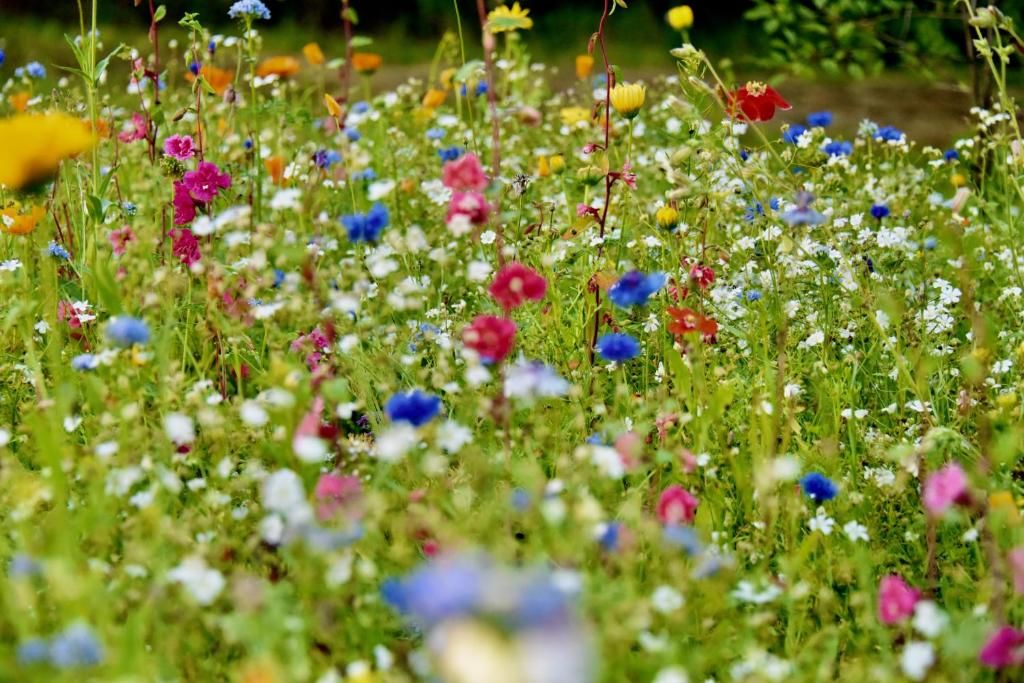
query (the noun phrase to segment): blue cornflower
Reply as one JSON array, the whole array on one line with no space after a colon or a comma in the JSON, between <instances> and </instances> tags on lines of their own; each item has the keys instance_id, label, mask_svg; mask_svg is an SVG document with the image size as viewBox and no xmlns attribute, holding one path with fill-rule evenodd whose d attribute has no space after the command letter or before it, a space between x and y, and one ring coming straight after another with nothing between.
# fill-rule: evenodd
<instances>
[{"instance_id":1,"label":"blue cornflower","mask_svg":"<svg viewBox=\"0 0 1024 683\"><path fill-rule=\"evenodd\" d=\"M696 532L691 526L672 524L668 524L664 526L663 534L663 538L668 545L682 548L689 556L697 556L704 552L704 548Z\"/></svg>"},{"instance_id":2,"label":"blue cornflower","mask_svg":"<svg viewBox=\"0 0 1024 683\"><path fill-rule=\"evenodd\" d=\"M485 568L479 559L468 557L444 557L426 563L403 580L389 578L381 587L382 596L387 603L422 627L426 628L451 618L474 613L479 609L484 588Z\"/></svg>"},{"instance_id":3,"label":"blue cornflower","mask_svg":"<svg viewBox=\"0 0 1024 683\"><path fill-rule=\"evenodd\" d=\"M512 491L511 504L516 510L521 512L527 510L531 503L531 496L527 491L521 488L516 488Z\"/></svg>"},{"instance_id":4,"label":"blue cornflower","mask_svg":"<svg viewBox=\"0 0 1024 683\"><path fill-rule=\"evenodd\" d=\"M361 171L358 171L352 174L352 181L366 181L371 182L377 178L376 172L371 168L367 168Z\"/></svg>"},{"instance_id":5,"label":"blue cornflower","mask_svg":"<svg viewBox=\"0 0 1024 683\"><path fill-rule=\"evenodd\" d=\"M818 503L825 502L835 498L838 493L838 486L823 474L817 472L813 472L804 476L799 482L804 493Z\"/></svg>"},{"instance_id":6,"label":"blue cornflower","mask_svg":"<svg viewBox=\"0 0 1024 683\"><path fill-rule=\"evenodd\" d=\"M278 288L284 283L286 275L282 269L274 269L274 278L272 286L274 288Z\"/></svg>"},{"instance_id":7,"label":"blue cornflower","mask_svg":"<svg viewBox=\"0 0 1024 683\"><path fill-rule=\"evenodd\" d=\"M22 665L30 665L45 662L49 657L49 645L46 640L39 638L33 638L24 641L18 645L16 655L18 663Z\"/></svg>"},{"instance_id":8,"label":"blue cornflower","mask_svg":"<svg viewBox=\"0 0 1024 683\"><path fill-rule=\"evenodd\" d=\"M270 11L264 3L259 0L237 0L230 8L228 13L230 18L244 18L269 20L271 15Z\"/></svg>"},{"instance_id":9,"label":"blue cornflower","mask_svg":"<svg viewBox=\"0 0 1024 683\"><path fill-rule=\"evenodd\" d=\"M744 149L740 151L740 157L742 161L746 162L749 158L749 154L747 150L745 149Z\"/></svg>"},{"instance_id":10,"label":"blue cornflower","mask_svg":"<svg viewBox=\"0 0 1024 683\"><path fill-rule=\"evenodd\" d=\"M810 208L810 203L814 200L813 195L807 192L798 192L796 199L796 207L782 214L783 219L789 226L804 225L817 225L825 221L825 216L817 211Z\"/></svg>"},{"instance_id":11,"label":"blue cornflower","mask_svg":"<svg viewBox=\"0 0 1024 683\"><path fill-rule=\"evenodd\" d=\"M11 559L8 566L8 575L12 578L18 578L41 575L43 569L41 564L30 556L24 553L17 553Z\"/></svg>"},{"instance_id":12,"label":"blue cornflower","mask_svg":"<svg viewBox=\"0 0 1024 683\"><path fill-rule=\"evenodd\" d=\"M614 552L618 547L621 535L622 524L614 521L607 524L598 537L598 542L605 551Z\"/></svg>"},{"instance_id":13,"label":"blue cornflower","mask_svg":"<svg viewBox=\"0 0 1024 683\"><path fill-rule=\"evenodd\" d=\"M385 406L385 411L390 420L394 422L406 422L416 427L422 426L432 420L440 411L442 403L438 396L422 392L418 388L408 392L395 394L388 400Z\"/></svg>"},{"instance_id":14,"label":"blue cornflower","mask_svg":"<svg viewBox=\"0 0 1024 683\"><path fill-rule=\"evenodd\" d=\"M6 55L5 51L1 48L0 49L0 66L1 66L5 63L6 59Z\"/></svg>"},{"instance_id":15,"label":"blue cornflower","mask_svg":"<svg viewBox=\"0 0 1024 683\"><path fill-rule=\"evenodd\" d=\"M216 41L212 39L208 43L208 53L212 56L216 53Z\"/></svg>"},{"instance_id":16,"label":"blue cornflower","mask_svg":"<svg viewBox=\"0 0 1024 683\"><path fill-rule=\"evenodd\" d=\"M99 364L98 358L94 354L84 353L75 356L71 362L72 368L79 371L88 371L97 368Z\"/></svg>"},{"instance_id":17,"label":"blue cornflower","mask_svg":"<svg viewBox=\"0 0 1024 683\"><path fill-rule=\"evenodd\" d=\"M948 162L954 161L959 159L959 154L957 150L953 149L950 149L944 152L944 159Z\"/></svg>"},{"instance_id":18,"label":"blue cornflower","mask_svg":"<svg viewBox=\"0 0 1024 683\"><path fill-rule=\"evenodd\" d=\"M146 344L150 338L150 331L147 325L143 320L125 315L112 318L106 328L106 336L115 345L124 348L137 344Z\"/></svg>"},{"instance_id":19,"label":"blue cornflower","mask_svg":"<svg viewBox=\"0 0 1024 683\"><path fill-rule=\"evenodd\" d=\"M924 245L925 249L930 251L934 250L937 246L937 241L935 237L927 237L924 241Z\"/></svg>"},{"instance_id":20,"label":"blue cornflower","mask_svg":"<svg viewBox=\"0 0 1024 683\"><path fill-rule=\"evenodd\" d=\"M758 217L764 215L764 208L761 202L756 202L751 206L749 206L746 210L744 217L746 221L750 222L754 221Z\"/></svg>"},{"instance_id":21,"label":"blue cornflower","mask_svg":"<svg viewBox=\"0 0 1024 683\"><path fill-rule=\"evenodd\" d=\"M97 665L103 660L104 655L102 646L90 628L84 624L76 624L69 627L53 638L50 647L49 656L52 663L59 668L67 668Z\"/></svg>"},{"instance_id":22,"label":"blue cornflower","mask_svg":"<svg viewBox=\"0 0 1024 683\"><path fill-rule=\"evenodd\" d=\"M848 141L832 141L822 147L822 151L833 157L840 156L849 156L853 150L853 145Z\"/></svg>"},{"instance_id":23,"label":"blue cornflower","mask_svg":"<svg viewBox=\"0 0 1024 683\"><path fill-rule=\"evenodd\" d=\"M439 140L445 137L447 131L443 128L436 127L426 130L426 137L431 140Z\"/></svg>"},{"instance_id":24,"label":"blue cornflower","mask_svg":"<svg viewBox=\"0 0 1024 683\"><path fill-rule=\"evenodd\" d=\"M248 150L252 150L254 146L254 141L250 138L248 138L244 141L243 145L244 149L248 151Z\"/></svg>"},{"instance_id":25,"label":"blue cornflower","mask_svg":"<svg viewBox=\"0 0 1024 683\"><path fill-rule=\"evenodd\" d=\"M599 353L605 360L616 362L622 362L627 361L637 356L640 352L640 346L636 339L627 334L617 333L609 333L602 336L598 341L596 346Z\"/></svg>"},{"instance_id":26,"label":"blue cornflower","mask_svg":"<svg viewBox=\"0 0 1024 683\"><path fill-rule=\"evenodd\" d=\"M791 144L796 144L800 136L808 130L805 126L798 124L791 124L783 134L784 141Z\"/></svg>"},{"instance_id":27,"label":"blue cornflower","mask_svg":"<svg viewBox=\"0 0 1024 683\"><path fill-rule=\"evenodd\" d=\"M25 67L25 71L29 77L39 79L45 78L46 74L46 71L43 65L36 61L28 63Z\"/></svg>"},{"instance_id":28,"label":"blue cornflower","mask_svg":"<svg viewBox=\"0 0 1024 683\"><path fill-rule=\"evenodd\" d=\"M586 440L586 443L593 445L604 445L604 441L602 437L599 433L595 432L590 435Z\"/></svg>"},{"instance_id":29,"label":"blue cornflower","mask_svg":"<svg viewBox=\"0 0 1024 683\"><path fill-rule=\"evenodd\" d=\"M647 275L639 271L631 271L620 278L609 290L608 295L610 300L617 305L624 308L636 305L645 305L649 297L663 287L667 281L667 276L663 273L658 272Z\"/></svg>"},{"instance_id":30,"label":"blue cornflower","mask_svg":"<svg viewBox=\"0 0 1024 683\"><path fill-rule=\"evenodd\" d=\"M831 125L833 121L833 114L829 111L820 111L811 113L807 117L807 124L813 127L827 127Z\"/></svg>"},{"instance_id":31,"label":"blue cornflower","mask_svg":"<svg viewBox=\"0 0 1024 683\"><path fill-rule=\"evenodd\" d=\"M464 149L458 146L453 146L451 147L438 149L437 152L440 159L443 162L453 161L459 158L463 154Z\"/></svg>"},{"instance_id":32,"label":"blue cornflower","mask_svg":"<svg viewBox=\"0 0 1024 683\"><path fill-rule=\"evenodd\" d=\"M356 114L363 114L369 111L371 105L366 101L359 101L354 104L351 111Z\"/></svg>"},{"instance_id":33,"label":"blue cornflower","mask_svg":"<svg viewBox=\"0 0 1024 683\"><path fill-rule=\"evenodd\" d=\"M345 228L350 242L374 242L378 240L381 233L389 223L389 215L385 206L378 202L374 204L369 212L365 214L354 214L341 217L341 221Z\"/></svg>"},{"instance_id":34,"label":"blue cornflower","mask_svg":"<svg viewBox=\"0 0 1024 683\"><path fill-rule=\"evenodd\" d=\"M358 142L362 136L360 132L356 129L351 127L345 129L345 133L347 138L352 142Z\"/></svg>"},{"instance_id":35,"label":"blue cornflower","mask_svg":"<svg viewBox=\"0 0 1024 683\"><path fill-rule=\"evenodd\" d=\"M48 252L50 256L64 260L70 260L70 253L61 245L56 242L51 241L48 248Z\"/></svg>"},{"instance_id":36,"label":"blue cornflower","mask_svg":"<svg viewBox=\"0 0 1024 683\"><path fill-rule=\"evenodd\" d=\"M778 197L774 197L769 200L769 208L774 211L778 210L780 205L780 201Z\"/></svg>"},{"instance_id":37,"label":"blue cornflower","mask_svg":"<svg viewBox=\"0 0 1024 683\"><path fill-rule=\"evenodd\" d=\"M893 126L884 126L879 128L875 134L875 139L883 141L898 141L902 139L904 134L903 132Z\"/></svg>"},{"instance_id":38,"label":"blue cornflower","mask_svg":"<svg viewBox=\"0 0 1024 683\"><path fill-rule=\"evenodd\" d=\"M754 302L758 301L762 299L762 293L758 290L751 290L747 292L746 297L748 302Z\"/></svg>"},{"instance_id":39,"label":"blue cornflower","mask_svg":"<svg viewBox=\"0 0 1024 683\"><path fill-rule=\"evenodd\" d=\"M884 204L875 204L871 207L870 212L875 219L880 220L890 215L890 211L888 207Z\"/></svg>"},{"instance_id":40,"label":"blue cornflower","mask_svg":"<svg viewBox=\"0 0 1024 683\"><path fill-rule=\"evenodd\" d=\"M130 217L137 215L137 206L133 203L129 201L124 201L121 205L122 210L124 211L125 215Z\"/></svg>"},{"instance_id":41,"label":"blue cornflower","mask_svg":"<svg viewBox=\"0 0 1024 683\"><path fill-rule=\"evenodd\" d=\"M199 74L201 70L201 65L198 61L194 61L189 64L189 70L195 77Z\"/></svg>"},{"instance_id":42,"label":"blue cornflower","mask_svg":"<svg viewBox=\"0 0 1024 683\"><path fill-rule=\"evenodd\" d=\"M322 169L329 169L332 165L341 161L342 157L340 153L334 150L320 149L314 155L314 161L317 166Z\"/></svg>"}]
</instances>

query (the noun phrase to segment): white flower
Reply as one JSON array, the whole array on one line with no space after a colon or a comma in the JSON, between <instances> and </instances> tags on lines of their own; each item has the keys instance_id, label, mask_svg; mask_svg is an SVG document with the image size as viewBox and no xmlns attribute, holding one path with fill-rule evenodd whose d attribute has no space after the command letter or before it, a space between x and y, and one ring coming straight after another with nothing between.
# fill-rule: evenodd
<instances>
[{"instance_id":1,"label":"white flower","mask_svg":"<svg viewBox=\"0 0 1024 683\"><path fill-rule=\"evenodd\" d=\"M852 542L863 541L868 541L869 537L865 526L854 520L852 520L843 525L843 531Z\"/></svg>"},{"instance_id":2,"label":"white flower","mask_svg":"<svg viewBox=\"0 0 1024 683\"><path fill-rule=\"evenodd\" d=\"M416 428L407 423L403 422L394 425L377 435L373 453L377 458L385 462L393 463L401 459L406 453L411 448L417 443L418 439Z\"/></svg>"},{"instance_id":3,"label":"white flower","mask_svg":"<svg viewBox=\"0 0 1024 683\"><path fill-rule=\"evenodd\" d=\"M488 279L492 271L492 266L488 263L481 261L471 261L467 268L467 277L470 281L477 282L482 282Z\"/></svg>"},{"instance_id":4,"label":"white flower","mask_svg":"<svg viewBox=\"0 0 1024 683\"><path fill-rule=\"evenodd\" d=\"M480 240L481 244L488 245L493 244L496 240L497 236L495 232L491 230L488 230L480 235Z\"/></svg>"},{"instance_id":5,"label":"white flower","mask_svg":"<svg viewBox=\"0 0 1024 683\"><path fill-rule=\"evenodd\" d=\"M595 466L606 476L615 479L620 479L625 476L625 467L619 454L615 449L601 445L593 445L591 448L591 459Z\"/></svg>"},{"instance_id":6,"label":"white flower","mask_svg":"<svg viewBox=\"0 0 1024 683\"><path fill-rule=\"evenodd\" d=\"M689 679L686 671L679 667L671 667L660 670L651 683L689 683Z\"/></svg>"},{"instance_id":7,"label":"white flower","mask_svg":"<svg viewBox=\"0 0 1024 683\"><path fill-rule=\"evenodd\" d=\"M264 507L271 511L280 513L286 517L292 515L295 510L307 505L305 490L302 481L296 473L289 469L283 469L275 472L264 479L261 489L261 500Z\"/></svg>"},{"instance_id":8,"label":"white flower","mask_svg":"<svg viewBox=\"0 0 1024 683\"><path fill-rule=\"evenodd\" d=\"M225 585L225 580L223 576L218 570L210 568L202 557L196 556L189 556L167 574L167 578L172 582L181 584L193 597L201 605L209 605L214 601Z\"/></svg>"},{"instance_id":9,"label":"white flower","mask_svg":"<svg viewBox=\"0 0 1024 683\"><path fill-rule=\"evenodd\" d=\"M835 520L827 515L823 507L819 507L815 516L808 523L809 528L813 531L819 531L826 536L830 535L835 525Z\"/></svg>"},{"instance_id":10,"label":"white flower","mask_svg":"<svg viewBox=\"0 0 1024 683\"><path fill-rule=\"evenodd\" d=\"M271 200L270 205L272 210L284 210L289 209L297 211L300 207L299 201L301 196L301 191L293 188L291 189L284 189L277 192Z\"/></svg>"},{"instance_id":11,"label":"white flower","mask_svg":"<svg viewBox=\"0 0 1024 683\"><path fill-rule=\"evenodd\" d=\"M471 442L473 437L471 430L457 422L453 420L448 420L440 425L436 434L437 442L440 447L447 452L453 454L458 452L465 445Z\"/></svg>"},{"instance_id":12,"label":"white flower","mask_svg":"<svg viewBox=\"0 0 1024 683\"><path fill-rule=\"evenodd\" d=\"M262 427L268 422L269 418L268 414L259 403L253 400L246 400L240 407L240 417L245 424L251 427Z\"/></svg>"},{"instance_id":13,"label":"white flower","mask_svg":"<svg viewBox=\"0 0 1024 683\"><path fill-rule=\"evenodd\" d=\"M771 602L782 594L782 590L777 585L770 583L766 584L762 589L758 590L751 581L742 580L737 583L736 587L731 594L734 598L742 602L756 604L766 604Z\"/></svg>"},{"instance_id":14,"label":"white flower","mask_svg":"<svg viewBox=\"0 0 1024 683\"><path fill-rule=\"evenodd\" d=\"M663 614L667 614L676 611L682 607L684 602L683 596L676 590L670 586L664 585L660 585L653 593L651 599L652 606L654 610Z\"/></svg>"},{"instance_id":15,"label":"white flower","mask_svg":"<svg viewBox=\"0 0 1024 683\"><path fill-rule=\"evenodd\" d=\"M917 681L923 680L929 668L933 665L935 658L933 646L929 642L911 641L905 647L901 656L900 662L903 673L912 680Z\"/></svg>"},{"instance_id":16,"label":"white flower","mask_svg":"<svg viewBox=\"0 0 1024 683\"><path fill-rule=\"evenodd\" d=\"M939 634L948 624L948 617L933 601L927 600L922 600L917 602L914 608L914 616L912 622L914 629L926 637L933 638Z\"/></svg>"},{"instance_id":17,"label":"white flower","mask_svg":"<svg viewBox=\"0 0 1024 683\"><path fill-rule=\"evenodd\" d=\"M329 454L326 442L318 437L306 435L299 435L293 441L293 449L299 460L305 463L322 463L328 458Z\"/></svg>"},{"instance_id":18,"label":"white flower","mask_svg":"<svg viewBox=\"0 0 1024 683\"><path fill-rule=\"evenodd\" d=\"M164 429L167 436L173 443L179 446L190 443L195 439L194 423L190 417L180 413L169 413L164 418Z\"/></svg>"}]
</instances>

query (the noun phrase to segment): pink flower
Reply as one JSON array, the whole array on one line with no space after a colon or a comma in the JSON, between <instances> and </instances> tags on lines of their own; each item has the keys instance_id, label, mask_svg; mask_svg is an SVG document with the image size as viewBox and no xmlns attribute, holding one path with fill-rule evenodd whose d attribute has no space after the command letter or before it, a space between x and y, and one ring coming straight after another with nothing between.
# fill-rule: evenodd
<instances>
[{"instance_id":1,"label":"pink flower","mask_svg":"<svg viewBox=\"0 0 1024 683\"><path fill-rule=\"evenodd\" d=\"M490 208L482 193L472 192L455 192L450 202L446 222L450 222L455 215L465 215L474 225L484 224L487 220Z\"/></svg>"},{"instance_id":2,"label":"pink flower","mask_svg":"<svg viewBox=\"0 0 1024 683\"><path fill-rule=\"evenodd\" d=\"M185 185L177 181L174 185L174 196L173 200L174 212L174 221L175 225L187 225L195 219L196 215L196 204Z\"/></svg>"},{"instance_id":3,"label":"pink flower","mask_svg":"<svg viewBox=\"0 0 1024 683\"><path fill-rule=\"evenodd\" d=\"M697 498L677 484L672 484L662 492L657 505L657 514L660 521L664 524L674 525L684 523L692 523L699 502Z\"/></svg>"},{"instance_id":4,"label":"pink flower","mask_svg":"<svg viewBox=\"0 0 1024 683\"><path fill-rule=\"evenodd\" d=\"M946 512L953 504L963 501L966 495L967 485L967 476L961 467L954 462L927 476L924 486L922 497L925 508L932 516L939 516Z\"/></svg>"},{"instance_id":5,"label":"pink flower","mask_svg":"<svg viewBox=\"0 0 1024 683\"><path fill-rule=\"evenodd\" d=\"M991 636L979 653L979 660L981 664L987 667L995 669L1024 665L1024 631L1008 626L1003 626Z\"/></svg>"},{"instance_id":6,"label":"pink flower","mask_svg":"<svg viewBox=\"0 0 1024 683\"><path fill-rule=\"evenodd\" d=\"M515 322L506 318L482 315L475 317L471 324L463 332L463 340L466 346L474 350L486 361L496 363L503 361L510 353L513 347L517 328Z\"/></svg>"},{"instance_id":7,"label":"pink flower","mask_svg":"<svg viewBox=\"0 0 1024 683\"><path fill-rule=\"evenodd\" d=\"M361 505L362 497L361 483L358 477L329 473L321 475L315 487L315 496L318 502L317 509L317 516L322 522L337 517L340 512L349 517L358 518L362 513Z\"/></svg>"},{"instance_id":8,"label":"pink flower","mask_svg":"<svg viewBox=\"0 0 1024 683\"><path fill-rule=\"evenodd\" d=\"M129 225L125 225L122 227L112 231L107 235L115 255L120 256L124 254L128 243L136 240L134 233Z\"/></svg>"},{"instance_id":9,"label":"pink flower","mask_svg":"<svg viewBox=\"0 0 1024 683\"><path fill-rule=\"evenodd\" d=\"M715 281L715 273L711 267L700 264L694 264L690 270L689 274L690 278L696 282L701 289L706 289Z\"/></svg>"},{"instance_id":10,"label":"pink flower","mask_svg":"<svg viewBox=\"0 0 1024 683\"><path fill-rule=\"evenodd\" d=\"M148 131L148 125L145 118L140 113L133 113L131 123L133 127L118 134L118 139L122 142L131 142L139 140L146 139Z\"/></svg>"},{"instance_id":11,"label":"pink flower","mask_svg":"<svg viewBox=\"0 0 1024 683\"><path fill-rule=\"evenodd\" d=\"M878 605L879 619L885 624L890 625L898 623L906 619L912 615L916 604L920 596L919 591L911 587L899 575L886 575L880 582Z\"/></svg>"},{"instance_id":12,"label":"pink flower","mask_svg":"<svg viewBox=\"0 0 1024 683\"><path fill-rule=\"evenodd\" d=\"M195 154L195 150L193 138L189 136L174 135L166 139L163 147L165 154L180 160L186 160L192 158Z\"/></svg>"},{"instance_id":13,"label":"pink flower","mask_svg":"<svg viewBox=\"0 0 1024 683\"><path fill-rule=\"evenodd\" d=\"M214 163L200 162L196 170L185 173L182 183L195 201L205 204L213 200L221 190L231 187L231 176L222 172Z\"/></svg>"},{"instance_id":14,"label":"pink flower","mask_svg":"<svg viewBox=\"0 0 1024 683\"><path fill-rule=\"evenodd\" d=\"M468 153L455 160L447 162L443 168L443 183L447 187L457 191L475 191L480 192L487 188L488 182L486 175L477 156L472 153Z\"/></svg>"},{"instance_id":15,"label":"pink flower","mask_svg":"<svg viewBox=\"0 0 1024 683\"><path fill-rule=\"evenodd\" d=\"M515 262L506 265L497 273L489 291L492 297L507 311L517 308L528 300L537 301L543 298L546 292L547 282L543 277L525 265Z\"/></svg>"},{"instance_id":16,"label":"pink flower","mask_svg":"<svg viewBox=\"0 0 1024 683\"><path fill-rule=\"evenodd\" d=\"M201 254L198 242L192 232L187 228L175 229L170 232L173 238L172 252L176 256L188 267L190 267L201 259Z\"/></svg>"}]
</instances>

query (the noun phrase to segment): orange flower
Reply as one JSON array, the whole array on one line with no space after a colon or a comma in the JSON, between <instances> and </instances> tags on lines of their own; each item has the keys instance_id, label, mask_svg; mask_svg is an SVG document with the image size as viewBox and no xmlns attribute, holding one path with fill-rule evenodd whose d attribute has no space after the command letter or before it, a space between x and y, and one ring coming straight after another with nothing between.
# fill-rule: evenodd
<instances>
[{"instance_id":1,"label":"orange flower","mask_svg":"<svg viewBox=\"0 0 1024 683\"><path fill-rule=\"evenodd\" d=\"M586 55L580 55L576 57L575 62L576 74L578 79L583 80L589 78L592 73L594 65L594 58L588 54Z\"/></svg>"},{"instance_id":2,"label":"orange flower","mask_svg":"<svg viewBox=\"0 0 1024 683\"><path fill-rule=\"evenodd\" d=\"M0 211L0 231L14 235L23 235L32 232L46 215L46 210L40 206L32 206L27 213L19 213L20 205L14 202L12 205Z\"/></svg>"},{"instance_id":3,"label":"orange flower","mask_svg":"<svg viewBox=\"0 0 1024 683\"><path fill-rule=\"evenodd\" d=\"M376 53L360 52L355 52L352 56L352 67L359 73L368 75L373 73L381 67L382 63L382 56Z\"/></svg>"},{"instance_id":4,"label":"orange flower","mask_svg":"<svg viewBox=\"0 0 1024 683\"><path fill-rule=\"evenodd\" d=\"M298 60L291 56L274 56L263 61L257 66L256 75L262 78L272 75L276 75L283 78L292 76L300 71L301 66Z\"/></svg>"},{"instance_id":5,"label":"orange flower","mask_svg":"<svg viewBox=\"0 0 1024 683\"><path fill-rule=\"evenodd\" d=\"M217 95L222 95L232 83L234 76L234 72L229 70L223 69L213 66L208 65L201 68L200 74L204 79L213 89ZM190 82L194 82L197 78L190 72L186 74L186 79Z\"/></svg>"},{"instance_id":6,"label":"orange flower","mask_svg":"<svg viewBox=\"0 0 1024 683\"><path fill-rule=\"evenodd\" d=\"M101 138L109 138L111 133L109 122L104 119L97 119L94 129L91 121L85 120L83 118L83 123L90 127L97 136Z\"/></svg>"},{"instance_id":7,"label":"orange flower","mask_svg":"<svg viewBox=\"0 0 1024 683\"><path fill-rule=\"evenodd\" d=\"M264 160L264 165L267 171L270 175L273 183L279 186L283 185L284 165L284 161L283 157L274 155L269 157Z\"/></svg>"},{"instance_id":8,"label":"orange flower","mask_svg":"<svg viewBox=\"0 0 1024 683\"><path fill-rule=\"evenodd\" d=\"M335 98L325 92L324 97L324 102L330 116L336 119L340 119L342 115L342 108Z\"/></svg>"},{"instance_id":9,"label":"orange flower","mask_svg":"<svg viewBox=\"0 0 1024 683\"><path fill-rule=\"evenodd\" d=\"M430 88L423 97L422 106L428 108L432 109L437 107L444 103L447 93L443 90L434 88Z\"/></svg>"},{"instance_id":10,"label":"orange flower","mask_svg":"<svg viewBox=\"0 0 1024 683\"><path fill-rule=\"evenodd\" d=\"M303 54L308 62L312 65L318 66L324 64L325 60L325 56L319 45L316 42L312 42L305 45L302 49Z\"/></svg>"},{"instance_id":11,"label":"orange flower","mask_svg":"<svg viewBox=\"0 0 1024 683\"><path fill-rule=\"evenodd\" d=\"M668 307L667 312L672 320L668 326L668 331L676 335L682 335L697 332L707 341L713 340L718 330L718 323L713 319L705 316L689 308L681 308Z\"/></svg>"},{"instance_id":12,"label":"orange flower","mask_svg":"<svg viewBox=\"0 0 1024 683\"><path fill-rule=\"evenodd\" d=\"M11 107L17 112L22 113L26 111L30 97L30 93L25 91L11 94L8 98L8 101Z\"/></svg>"}]
</instances>

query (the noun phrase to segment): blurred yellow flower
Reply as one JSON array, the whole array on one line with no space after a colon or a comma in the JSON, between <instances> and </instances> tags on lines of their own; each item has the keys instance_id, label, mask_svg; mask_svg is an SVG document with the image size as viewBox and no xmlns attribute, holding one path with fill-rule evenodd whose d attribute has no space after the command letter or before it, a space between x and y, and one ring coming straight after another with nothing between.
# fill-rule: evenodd
<instances>
[{"instance_id":1,"label":"blurred yellow flower","mask_svg":"<svg viewBox=\"0 0 1024 683\"><path fill-rule=\"evenodd\" d=\"M380 54L364 52L357 52L352 55L352 67L358 72L365 75L371 74L378 70L382 64L383 59Z\"/></svg>"},{"instance_id":2,"label":"blurred yellow flower","mask_svg":"<svg viewBox=\"0 0 1024 683\"><path fill-rule=\"evenodd\" d=\"M312 42L305 45L302 49L303 54L307 61L312 65L318 66L324 64L325 60L325 56L320 46L316 42Z\"/></svg>"},{"instance_id":3,"label":"blurred yellow flower","mask_svg":"<svg viewBox=\"0 0 1024 683\"><path fill-rule=\"evenodd\" d=\"M560 109L560 115L564 124L568 126L573 126L581 122L590 120L591 115L589 110L578 106L568 107Z\"/></svg>"},{"instance_id":4,"label":"blurred yellow flower","mask_svg":"<svg viewBox=\"0 0 1024 683\"><path fill-rule=\"evenodd\" d=\"M40 206L22 207L18 202L14 202L0 211L0 230L6 234L19 235L27 234L33 231L46 214L45 209Z\"/></svg>"},{"instance_id":5,"label":"blurred yellow flower","mask_svg":"<svg viewBox=\"0 0 1024 683\"><path fill-rule=\"evenodd\" d=\"M435 108L444 103L447 95L446 91L435 88L430 88L425 94L422 101L422 106L431 109Z\"/></svg>"},{"instance_id":6,"label":"blurred yellow flower","mask_svg":"<svg viewBox=\"0 0 1024 683\"><path fill-rule=\"evenodd\" d=\"M559 154L549 156L548 162L552 173L557 175L563 173L566 167L565 158Z\"/></svg>"},{"instance_id":7,"label":"blurred yellow flower","mask_svg":"<svg viewBox=\"0 0 1024 683\"><path fill-rule=\"evenodd\" d=\"M670 26L677 31L681 31L690 28L694 22L694 14L692 8L688 5L680 5L670 9L666 15L666 19Z\"/></svg>"},{"instance_id":8,"label":"blurred yellow flower","mask_svg":"<svg viewBox=\"0 0 1024 683\"><path fill-rule=\"evenodd\" d=\"M487 28L491 33L512 32L519 30L530 30L533 26L533 21L528 16L530 10L522 9L519 2L514 2L512 9L503 4L488 14Z\"/></svg>"},{"instance_id":9,"label":"blurred yellow flower","mask_svg":"<svg viewBox=\"0 0 1024 683\"><path fill-rule=\"evenodd\" d=\"M1011 492L1007 491L998 491L990 494L989 499L989 506L992 511L1000 511L1005 515L1008 522L1015 524L1020 521L1020 513L1015 501Z\"/></svg>"},{"instance_id":10,"label":"blurred yellow flower","mask_svg":"<svg viewBox=\"0 0 1024 683\"><path fill-rule=\"evenodd\" d=\"M342 110L340 105L335 98L333 98L330 94L324 93L324 102L328 112L332 118L339 119L342 115Z\"/></svg>"},{"instance_id":11,"label":"blurred yellow flower","mask_svg":"<svg viewBox=\"0 0 1024 683\"><path fill-rule=\"evenodd\" d=\"M457 71L455 68L445 68L441 73L439 77L440 82L445 89L451 89L452 85L452 80L454 76Z\"/></svg>"},{"instance_id":12,"label":"blurred yellow flower","mask_svg":"<svg viewBox=\"0 0 1024 683\"><path fill-rule=\"evenodd\" d=\"M589 78L592 73L594 65L594 59L591 55L588 54L584 55L578 55L575 59L575 63L576 75L578 79L583 80Z\"/></svg>"},{"instance_id":13,"label":"blurred yellow flower","mask_svg":"<svg viewBox=\"0 0 1024 683\"><path fill-rule=\"evenodd\" d=\"M280 77L288 77L294 75L300 71L301 66L298 60L291 56L274 56L263 61L257 66L256 71L257 76L264 78L271 75L276 75Z\"/></svg>"},{"instance_id":14,"label":"blurred yellow flower","mask_svg":"<svg viewBox=\"0 0 1024 683\"><path fill-rule=\"evenodd\" d=\"M546 177L550 175L551 171L548 159L546 156L539 156L538 159L538 168L537 173L538 177Z\"/></svg>"},{"instance_id":15,"label":"blurred yellow flower","mask_svg":"<svg viewBox=\"0 0 1024 683\"><path fill-rule=\"evenodd\" d=\"M638 84L621 83L616 85L611 91L610 97L612 106L618 113L626 118L631 118L635 117L643 106L645 99L645 86Z\"/></svg>"},{"instance_id":16,"label":"blurred yellow flower","mask_svg":"<svg viewBox=\"0 0 1024 683\"><path fill-rule=\"evenodd\" d=\"M55 173L61 161L90 149L94 143L94 138L88 126L78 119L63 113L55 113L43 115L21 114L0 120L0 184L15 189L47 179Z\"/></svg>"},{"instance_id":17,"label":"blurred yellow flower","mask_svg":"<svg viewBox=\"0 0 1024 683\"><path fill-rule=\"evenodd\" d=\"M662 206L656 211L655 218L656 221L659 226L664 229L671 229L677 225L679 218L679 213L674 207L670 205Z\"/></svg>"}]
</instances>

